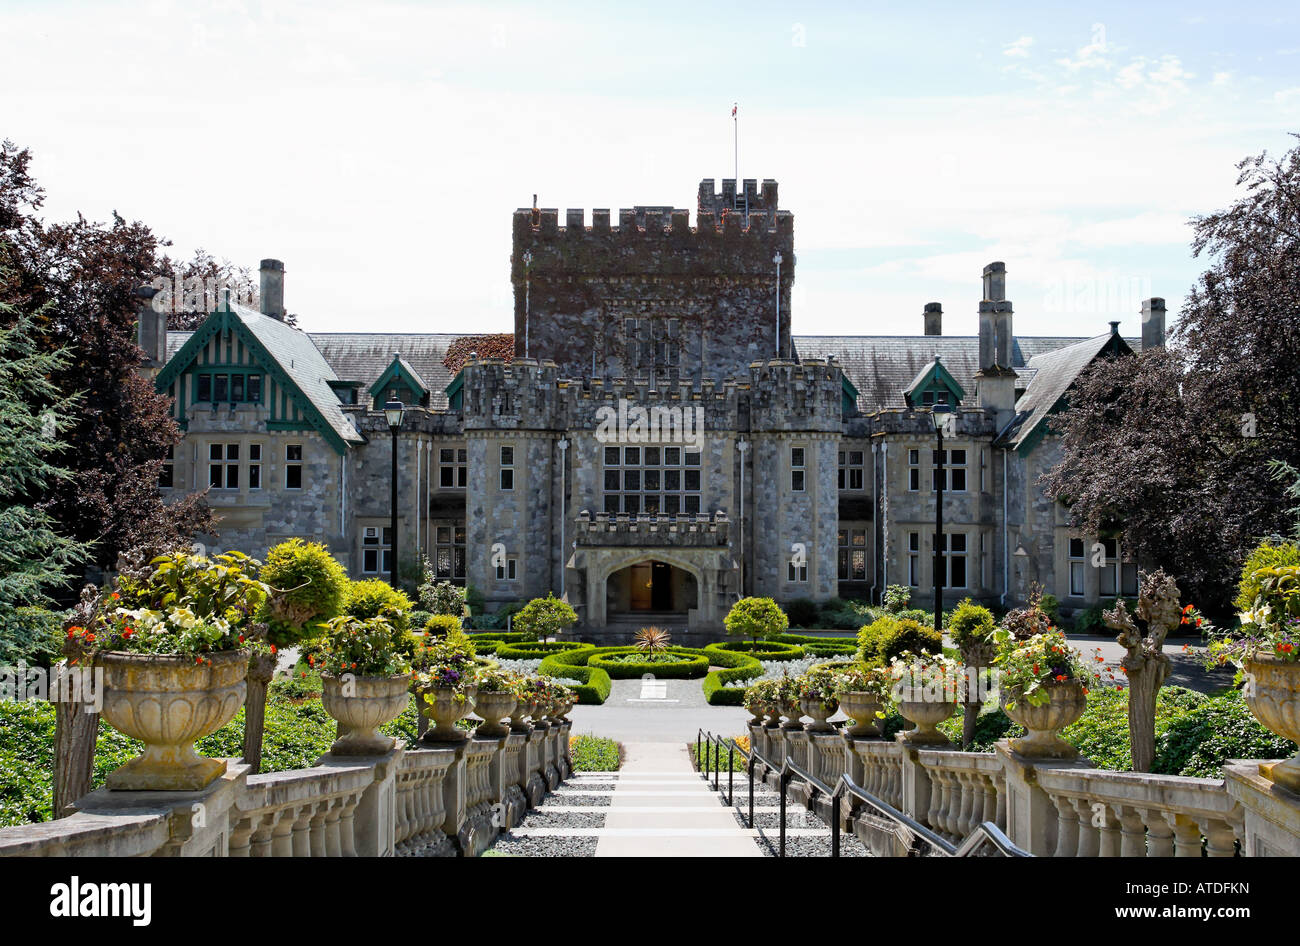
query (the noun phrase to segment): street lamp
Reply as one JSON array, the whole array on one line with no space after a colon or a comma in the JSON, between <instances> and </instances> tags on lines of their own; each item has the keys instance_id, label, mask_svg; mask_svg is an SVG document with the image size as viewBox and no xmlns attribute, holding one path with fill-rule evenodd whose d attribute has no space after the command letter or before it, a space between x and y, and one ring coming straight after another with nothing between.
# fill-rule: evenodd
<instances>
[{"instance_id":1,"label":"street lamp","mask_svg":"<svg viewBox=\"0 0 1300 946\"><path fill-rule=\"evenodd\" d=\"M391 506L390 541L390 584L394 590L398 590L398 501L397 497L398 487L398 435L402 426L405 407L401 400L390 400L385 403L383 411L392 436L392 451L390 493Z\"/></svg>"},{"instance_id":2,"label":"street lamp","mask_svg":"<svg viewBox=\"0 0 1300 946\"><path fill-rule=\"evenodd\" d=\"M778 251L774 256L773 261L776 266L776 308L775 339L774 337L776 356L777 360L781 357L780 334L780 293L781 289L780 276L780 267L783 260L782 254Z\"/></svg>"},{"instance_id":3,"label":"street lamp","mask_svg":"<svg viewBox=\"0 0 1300 946\"><path fill-rule=\"evenodd\" d=\"M942 634L942 590L944 583L944 557L945 539L943 531L943 499L946 474L945 470L943 440L944 427L952 415L948 404L935 403L932 408L931 415L937 438L937 446L935 464L935 481L934 486L936 497L933 571L934 593L934 628L938 633Z\"/></svg>"},{"instance_id":4,"label":"street lamp","mask_svg":"<svg viewBox=\"0 0 1300 946\"><path fill-rule=\"evenodd\" d=\"M745 542L744 524L745 502L745 461L749 443L742 438L738 443L737 448L740 454L740 494L738 503L739 519L739 594L742 599L745 595L744 584Z\"/></svg>"},{"instance_id":5,"label":"street lamp","mask_svg":"<svg viewBox=\"0 0 1300 946\"><path fill-rule=\"evenodd\" d=\"M560 453L561 491L560 548L561 552L560 595L562 600L565 595L565 572L567 564L563 557L563 551L565 547L566 501L567 450L569 446L569 441L562 437L557 443Z\"/></svg>"}]
</instances>

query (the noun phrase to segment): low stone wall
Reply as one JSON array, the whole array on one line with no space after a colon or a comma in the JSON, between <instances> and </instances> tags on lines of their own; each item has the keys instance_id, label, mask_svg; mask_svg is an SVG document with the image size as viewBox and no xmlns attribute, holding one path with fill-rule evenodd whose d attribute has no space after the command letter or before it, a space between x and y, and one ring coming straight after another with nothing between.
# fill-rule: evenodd
<instances>
[{"instance_id":1,"label":"low stone wall","mask_svg":"<svg viewBox=\"0 0 1300 946\"><path fill-rule=\"evenodd\" d=\"M1202 779L1096 769L1087 760L1053 761L1022 758L1004 741L991 753L915 747L904 742L850 737L843 732L817 733L750 725L751 746L774 767L761 766L758 774L775 787L780 766L787 758L833 788L845 773L860 787L953 843L963 840L982 822L993 822L1020 847L1038 856L1300 856L1300 797L1267 781L1259 772L1259 761L1235 761L1225 766L1223 779ZM838 815L875 854L905 854L893 823L869 815L848 820L848 802L844 800ZM832 816L830 802L797 779L788 787L793 798L828 819Z\"/></svg>"},{"instance_id":2,"label":"low stone wall","mask_svg":"<svg viewBox=\"0 0 1300 946\"><path fill-rule=\"evenodd\" d=\"M489 847L499 833L521 823L527 811L573 772L568 748L572 723L565 722L493 739L472 738L460 744L400 746L386 755L373 757L323 757L312 768L250 776L248 766L232 759L224 776L200 792L125 792L100 788L74 803L75 813L57 821L0 829L0 856L238 856L267 857L390 856L475 856Z\"/></svg>"}]
</instances>

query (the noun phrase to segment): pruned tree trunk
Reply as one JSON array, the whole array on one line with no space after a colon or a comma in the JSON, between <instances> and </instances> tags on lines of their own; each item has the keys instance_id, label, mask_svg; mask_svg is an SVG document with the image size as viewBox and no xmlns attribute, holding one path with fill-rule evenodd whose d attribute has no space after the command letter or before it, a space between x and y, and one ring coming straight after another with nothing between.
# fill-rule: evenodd
<instances>
[{"instance_id":1,"label":"pruned tree trunk","mask_svg":"<svg viewBox=\"0 0 1300 946\"><path fill-rule=\"evenodd\" d=\"M274 675L277 659L273 654L255 654L250 660L246 682L245 727L243 750L243 761L251 766L250 775L259 772L262 759L264 735L265 714L268 686Z\"/></svg>"},{"instance_id":2,"label":"pruned tree trunk","mask_svg":"<svg viewBox=\"0 0 1300 946\"><path fill-rule=\"evenodd\" d=\"M966 681L966 698L963 705L962 747L968 749L974 739L975 729L979 712L982 706L978 685L979 672L991 666L994 655L992 645L981 642L966 643L960 650L964 666L968 673ZM974 680L970 679L969 668L975 668Z\"/></svg>"},{"instance_id":3,"label":"pruned tree trunk","mask_svg":"<svg viewBox=\"0 0 1300 946\"><path fill-rule=\"evenodd\" d=\"M1162 651L1167 634L1178 626L1180 617L1179 590L1172 576L1158 570L1143 577L1136 615L1147 623L1147 634L1143 635L1129 614L1123 600L1118 601L1116 609L1103 613L1107 626L1118 631L1117 642L1128 651L1121 663L1129 682L1128 716L1131 746L1132 767L1135 772L1149 772L1154 761L1155 747L1155 713L1159 692L1170 671L1171 661Z\"/></svg>"},{"instance_id":4,"label":"pruned tree trunk","mask_svg":"<svg viewBox=\"0 0 1300 946\"><path fill-rule=\"evenodd\" d=\"M55 702L56 714L53 801L54 818L62 818L71 813L70 804L92 791L96 742L100 714L93 709L93 704L79 699L61 699ZM57 666L59 674L66 674L70 668L66 661ZM79 689L75 695L82 696ZM60 696L69 695L61 691Z\"/></svg>"}]
</instances>

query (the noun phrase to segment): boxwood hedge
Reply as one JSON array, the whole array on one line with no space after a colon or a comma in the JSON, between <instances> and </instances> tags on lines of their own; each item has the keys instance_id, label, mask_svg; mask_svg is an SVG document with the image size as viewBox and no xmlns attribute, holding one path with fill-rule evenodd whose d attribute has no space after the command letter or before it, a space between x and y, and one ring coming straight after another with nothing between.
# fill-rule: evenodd
<instances>
[{"instance_id":1,"label":"boxwood hedge","mask_svg":"<svg viewBox=\"0 0 1300 946\"><path fill-rule=\"evenodd\" d=\"M708 645L705 649L712 664L722 669L711 671L705 676L702 687L706 701L711 705L743 705L744 688L727 686L726 684L744 681L762 675L762 666L760 660L749 654L737 651L722 649L715 645Z\"/></svg>"},{"instance_id":2,"label":"boxwood hedge","mask_svg":"<svg viewBox=\"0 0 1300 946\"><path fill-rule=\"evenodd\" d=\"M586 643L570 641L541 642L533 641L531 642L503 642L497 648L495 654L498 658L508 660L524 660L543 659L553 654L569 651L594 649L594 645Z\"/></svg>"},{"instance_id":3,"label":"boxwood hedge","mask_svg":"<svg viewBox=\"0 0 1300 946\"><path fill-rule=\"evenodd\" d=\"M670 646L665 653L682 658L678 661L669 663L658 663L646 661L623 661L616 659L642 654L635 646L607 647L595 649L588 659L588 666L603 668L613 679L634 679L650 673L657 678L672 679L690 679L704 676L708 671L710 660L703 650Z\"/></svg>"},{"instance_id":4,"label":"boxwood hedge","mask_svg":"<svg viewBox=\"0 0 1300 946\"><path fill-rule=\"evenodd\" d=\"M706 645L704 651L711 655L720 652L731 652L751 655L762 661L786 661L798 659L804 656L804 649L797 644L769 639L756 643L749 641L729 641Z\"/></svg>"},{"instance_id":5,"label":"boxwood hedge","mask_svg":"<svg viewBox=\"0 0 1300 946\"><path fill-rule=\"evenodd\" d=\"M612 684L609 674L600 668L587 666L586 661L595 648L588 644L579 649L571 649L554 652L542 659L537 671L542 674L579 681L579 685L571 686L578 694L579 704L600 705L608 698Z\"/></svg>"}]
</instances>

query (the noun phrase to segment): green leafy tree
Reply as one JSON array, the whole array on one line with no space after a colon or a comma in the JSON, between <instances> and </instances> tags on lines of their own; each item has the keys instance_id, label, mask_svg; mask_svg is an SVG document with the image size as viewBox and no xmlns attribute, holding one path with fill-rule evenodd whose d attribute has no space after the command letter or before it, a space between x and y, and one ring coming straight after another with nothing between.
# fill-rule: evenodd
<instances>
[{"instance_id":1,"label":"green leafy tree","mask_svg":"<svg viewBox=\"0 0 1300 946\"><path fill-rule=\"evenodd\" d=\"M737 600L723 620L728 636L747 637L756 644L761 640L786 631L789 626L787 615L771 597L748 597Z\"/></svg>"},{"instance_id":2,"label":"green leafy tree","mask_svg":"<svg viewBox=\"0 0 1300 946\"><path fill-rule=\"evenodd\" d=\"M16 316L11 307L0 303L0 640L31 632L37 617L26 610L51 603L50 592L67 584L72 569L85 558L84 545L60 533L54 520L38 501L52 483L69 478L69 472L54 461L67 444L59 436L74 405L71 398L61 395L49 377L67 365L67 353L40 351L33 337L34 325L30 318ZM2 327L12 320L12 328Z\"/></svg>"},{"instance_id":3,"label":"green leafy tree","mask_svg":"<svg viewBox=\"0 0 1300 946\"><path fill-rule=\"evenodd\" d=\"M349 582L343 605L343 614L362 619L383 617L390 621L399 632L409 631L409 616L414 604L404 592L395 589L380 578Z\"/></svg>"},{"instance_id":4,"label":"green leafy tree","mask_svg":"<svg viewBox=\"0 0 1300 946\"><path fill-rule=\"evenodd\" d=\"M577 622L577 615L573 608L565 601L556 598L549 592L546 598L534 598L514 616L513 625L515 630L536 635L538 640L544 641Z\"/></svg>"},{"instance_id":5,"label":"green leafy tree","mask_svg":"<svg viewBox=\"0 0 1300 946\"><path fill-rule=\"evenodd\" d=\"M995 626L993 614L989 609L976 604L968 596L953 609L948 622L949 633L954 643L959 649L965 667L986 668L992 665L995 652L993 637ZM982 705L976 693L969 692L964 706L962 741L964 747L969 747L975 736L977 718Z\"/></svg>"}]
</instances>

